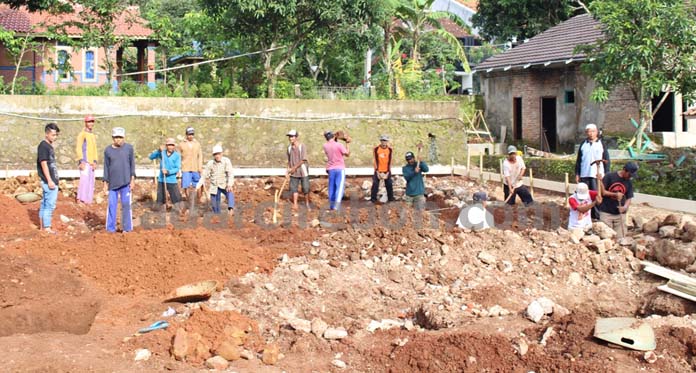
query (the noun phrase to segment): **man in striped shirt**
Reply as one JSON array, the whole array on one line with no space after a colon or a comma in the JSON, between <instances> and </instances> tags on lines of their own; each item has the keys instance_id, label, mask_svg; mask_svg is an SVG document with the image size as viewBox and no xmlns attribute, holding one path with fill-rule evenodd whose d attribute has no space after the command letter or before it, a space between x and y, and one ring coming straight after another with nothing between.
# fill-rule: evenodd
<instances>
[{"instance_id":1,"label":"man in striped shirt","mask_svg":"<svg viewBox=\"0 0 696 373\"><path fill-rule=\"evenodd\" d=\"M201 178L196 187L198 189L202 188L206 183L209 185L208 192L210 196L212 209L213 213L218 214L221 212L220 206L222 194L225 194L228 205L228 211L229 215L233 215L235 202L233 190L234 181L234 177L232 168L232 164L229 158L223 156L223 151L222 146L216 144L213 148L213 159L207 162L204 168Z\"/></svg>"}]
</instances>

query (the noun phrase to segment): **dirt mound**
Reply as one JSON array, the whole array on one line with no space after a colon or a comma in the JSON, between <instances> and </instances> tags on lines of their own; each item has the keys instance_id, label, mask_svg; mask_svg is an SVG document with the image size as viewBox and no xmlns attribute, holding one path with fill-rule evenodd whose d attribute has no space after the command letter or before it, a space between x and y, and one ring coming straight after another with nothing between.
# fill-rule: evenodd
<instances>
[{"instance_id":1,"label":"dirt mound","mask_svg":"<svg viewBox=\"0 0 696 373\"><path fill-rule=\"evenodd\" d=\"M14 235L26 233L36 229L36 227L30 218L27 208L15 199L6 195L0 193L0 235ZM38 216L36 218L38 222Z\"/></svg>"},{"instance_id":2,"label":"dirt mound","mask_svg":"<svg viewBox=\"0 0 696 373\"><path fill-rule=\"evenodd\" d=\"M215 231L199 229L197 230L158 230L134 232L123 234L96 233L88 238L79 240L56 239L51 237L32 241L25 241L15 244L14 249L64 264L91 278L112 294L143 294L161 296L177 287L188 283L211 279L220 281L252 271L268 271L273 268L278 257L284 253L291 255L298 252L290 247L277 249L258 246L258 241L250 239L255 235L250 231L233 231L225 230ZM273 231L273 235L287 235L286 230Z\"/></svg>"},{"instance_id":3,"label":"dirt mound","mask_svg":"<svg viewBox=\"0 0 696 373\"><path fill-rule=\"evenodd\" d=\"M88 332L99 309L100 302L94 292L90 291L82 281L75 275L55 266L44 265L31 258L12 256L0 252L0 337L20 333L29 334L33 333L62 331L75 334L84 334Z\"/></svg>"}]
</instances>

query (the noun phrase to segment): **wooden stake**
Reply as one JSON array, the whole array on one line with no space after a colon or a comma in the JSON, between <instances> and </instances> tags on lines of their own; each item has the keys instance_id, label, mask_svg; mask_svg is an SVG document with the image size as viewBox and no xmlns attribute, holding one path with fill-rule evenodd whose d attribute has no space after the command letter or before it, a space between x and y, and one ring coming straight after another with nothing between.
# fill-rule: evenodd
<instances>
[{"instance_id":1,"label":"wooden stake","mask_svg":"<svg viewBox=\"0 0 696 373\"><path fill-rule=\"evenodd\" d=\"M503 174L504 176L503 165L503 159L501 158L499 163L500 171L501 181L502 181L504 177Z\"/></svg>"},{"instance_id":2,"label":"wooden stake","mask_svg":"<svg viewBox=\"0 0 696 373\"><path fill-rule=\"evenodd\" d=\"M530 180L530 193L533 199L534 197L534 183L533 170L534 169L530 168L530 172L529 176Z\"/></svg>"},{"instance_id":3,"label":"wooden stake","mask_svg":"<svg viewBox=\"0 0 696 373\"><path fill-rule=\"evenodd\" d=\"M480 154L479 164L480 178L480 182L483 186L484 181L483 166L483 154Z\"/></svg>"},{"instance_id":4,"label":"wooden stake","mask_svg":"<svg viewBox=\"0 0 696 373\"><path fill-rule=\"evenodd\" d=\"M454 157L451 157L451 176L454 176Z\"/></svg>"},{"instance_id":5,"label":"wooden stake","mask_svg":"<svg viewBox=\"0 0 696 373\"><path fill-rule=\"evenodd\" d=\"M467 170L467 178L470 178L471 159L470 152L471 151L467 150L467 162L466 166Z\"/></svg>"},{"instance_id":6,"label":"wooden stake","mask_svg":"<svg viewBox=\"0 0 696 373\"><path fill-rule=\"evenodd\" d=\"M565 174L565 201L566 205L568 203L569 193L569 176L567 172Z\"/></svg>"}]
</instances>

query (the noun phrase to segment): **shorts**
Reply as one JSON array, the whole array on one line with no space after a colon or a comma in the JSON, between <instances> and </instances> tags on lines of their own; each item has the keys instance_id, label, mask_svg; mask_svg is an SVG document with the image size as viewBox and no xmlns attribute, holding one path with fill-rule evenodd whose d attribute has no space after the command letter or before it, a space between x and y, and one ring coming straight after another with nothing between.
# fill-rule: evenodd
<instances>
[{"instance_id":1,"label":"shorts","mask_svg":"<svg viewBox=\"0 0 696 373\"><path fill-rule=\"evenodd\" d=\"M309 180L309 176L304 176L306 177L290 177L290 190L293 194L298 192L298 186L301 184L303 194L308 194L310 191Z\"/></svg>"},{"instance_id":2,"label":"shorts","mask_svg":"<svg viewBox=\"0 0 696 373\"><path fill-rule=\"evenodd\" d=\"M412 196L404 195L403 198L404 202L409 206L414 206L415 209L421 210L425 208L425 204L426 200L424 195L418 195Z\"/></svg>"},{"instance_id":3,"label":"shorts","mask_svg":"<svg viewBox=\"0 0 696 373\"><path fill-rule=\"evenodd\" d=\"M182 188L196 187L196 186L200 179L200 173L198 172L186 171L188 172L182 172Z\"/></svg>"}]
</instances>

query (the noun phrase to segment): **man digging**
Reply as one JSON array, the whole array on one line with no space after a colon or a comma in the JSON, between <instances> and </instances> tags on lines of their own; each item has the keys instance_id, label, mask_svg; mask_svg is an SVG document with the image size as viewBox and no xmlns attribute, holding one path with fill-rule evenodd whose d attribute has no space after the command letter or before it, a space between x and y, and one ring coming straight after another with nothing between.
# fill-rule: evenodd
<instances>
[{"instance_id":1,"label":"man digging","mask_svg":"<svg viewBox=\"0 0 696 373\"><path fill-rule=\"evenodd\" d=\"M599 207L600 217L600 221L604 223L617 232L617 239L622 239L625 235L625 229L626 223L625 218L633 196L633 190L631 178L636 176L638 169L638 165L633 162L627 162L621 171L607 173L602 180L603 184L603 196L605 197Z\"/></svg>"},{"instance_id":2,"label":"man digging","mask_svg":"<svg viewBox=\"0 0 696 373\"><path fill-rule=\"evenodd\" d=\"M531 205L533 203L533 199L527 187L523 185L523 179L526 167L522 157L517 154L517 148L511 144L507 149L508 156L503 163L503 169L504 183L503 188L505 200L509 205L515 205L517 196L520 197L525 206Z\"/></svg>"},{"instance_id":3,"label":"man digging","mask_svg":"<svg viewBox=\"0 0 696 373\"><path fill-rule=\"evenodd\" d=\"M290 177L290 189L293 199L293 210L298 210L298 190L300 186L305 197L306 208L310 210L310 190L307 154L306 146L302 143L298 141L298 133L294 128L287 133L287 135L290 145L288 146L287 153L288 162L287 169L287 176Z\"/></svg>"},{"instance_id":4,"label":"man digging","mask_svg":"<svg viewBox=\"0 0 696 373\"><path fill-rule=\"evenodd\" d=\"M181 168L181 156L176 150L176 141L172 138L168 138L160 148L152 152L149 156L150 160L160 159L160 172L158 176L158 185L156 207L158 209L166 204L166 195L168 194L173 205L182 212L183 210L180 205L181 199L177 182L177 174Z\"/></svg>"},{"instance_id":5,"label":"man digging","mask_svg":"<svg viewBox=\"0 0 696 373\"><path fill-rule=\"evenodd\" d=\"M413 206L417 210L423 210L425 207L425 186L423 178L423 172L428 172L429 168L427 164L419 159L417 161L413 152L410 151L405 154L405 158L408 163L402 167L402 173L407 183L404 197L404 201L409 207Z\"/></svg>"},{"instance_id":6,"label":"man digging","mask_svg":"<svg viewBox=\"0 0 696 373\"><path fill-rule=\"evenodd\" d=\"M202 176L196 187L198 189L202 188L206 183L210 185L207 187L210 197L211 207L214 214L220 214L221 210L221 195L225 194L228 205L228 214L233 217L235 202L233 190L234 182L234 177L232 168L232 164L229 158L223 156L223 150L221 145L215 145L212 151L213 155L213 159L207 162L203 170Z\"/></svg>"}]
</instances>

